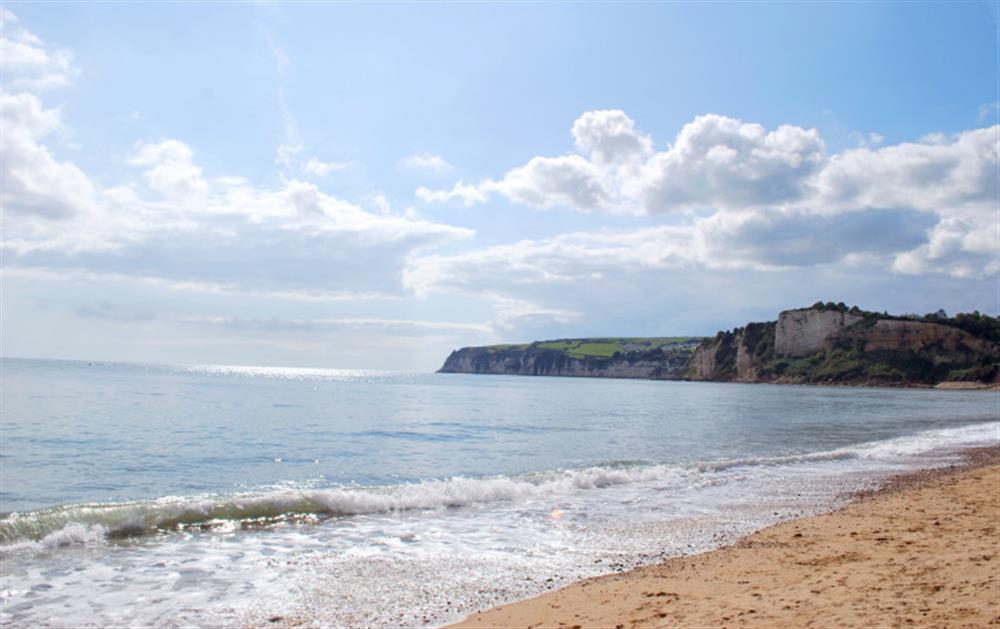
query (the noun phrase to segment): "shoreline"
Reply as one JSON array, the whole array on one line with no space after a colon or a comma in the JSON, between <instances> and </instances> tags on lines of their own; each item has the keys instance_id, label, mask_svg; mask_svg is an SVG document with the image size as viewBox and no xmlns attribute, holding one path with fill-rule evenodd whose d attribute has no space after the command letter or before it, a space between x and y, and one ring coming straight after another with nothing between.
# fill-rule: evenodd
<instances>
[{"instance_id":1,"label":"shoreline","mask_svg":"<svg viewBox=\"0 0 1000 629\"><path fill-rule=\"evenodd\" d=\"M964 626L1000 625L1000 445L962 450L963 461L943 468L922 469L889 476L878 489L853 493L848 504L828 513L790 520L756 531L727 546L699 554L676 557L661 563L580 580L560 589L472 614L448 627L636 627L674 625L715 626L730 625L757 626L821 624L830 626L915 625L938 624Z\"/></svg>"},{"instance_id":2,"label":"shoreline","mask_svg":"<svg viewBox=\"0 0 1000 629\"><path fill-rule=\"evenodd\" d=\"M721 379L716 380L673 377L649 377L572 374L537 374L503 373L472 371L444 371L440 369L431 373L438 375L500 376L528 378L558 378L604 380L627 380L657 382L670 382L790 386L802 386L848 388L870 388L960 391L1000 391L1000 382L958 381L943 381L935 383L907 382L901 383L869 381L862 382L836 381L813 382L790 379L759 380Z\"/></svg>"}]
</instances>

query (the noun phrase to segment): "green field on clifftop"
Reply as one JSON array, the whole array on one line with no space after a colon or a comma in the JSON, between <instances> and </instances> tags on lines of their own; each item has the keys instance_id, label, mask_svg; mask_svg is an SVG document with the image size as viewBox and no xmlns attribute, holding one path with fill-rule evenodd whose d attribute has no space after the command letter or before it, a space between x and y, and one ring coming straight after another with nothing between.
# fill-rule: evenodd
<instances>
[{"instance_id":1,"label":"green field on clifftop","mask_svg":"<svg viewBox=\"0 0 1000 629\"><path fill-rule=\"evenodd\" d=\"M601 338L558 339L519 344L504 344L488 346L481 348L487 351L502 351L506 350L535 348L561 351L573 358L581 359L590 357L599 358L609 358L618 353L643 352L670 346L690 344L694 345L702 341L701 337L610 337Z\"/></svg>"}]
</instances>

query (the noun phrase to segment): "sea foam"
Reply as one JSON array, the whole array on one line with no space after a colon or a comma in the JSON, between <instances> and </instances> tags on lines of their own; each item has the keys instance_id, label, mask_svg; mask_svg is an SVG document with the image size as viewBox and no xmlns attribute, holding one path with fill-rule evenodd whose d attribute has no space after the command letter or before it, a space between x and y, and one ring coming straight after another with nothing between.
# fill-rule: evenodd
<instances>
[{"instance_id":1,"label":"sea foam","mask_svg":"<svg viewBox=\"0 0 1000 629\"><path fill-rule=\"evenodd\" d=\"M766 457L749 457L680 464L611 464L574 469L539 472L510 477L502 476L480 478L460 477L377 487L337 487L325 489L291 489L250 492L222 496L166 497L150 501L70 505L24 513L12 513L0 521L0 549L21 548L23 542L40 542L40 547L50 550L64 546L96 542L104 539L195 530L227 530L293 523L311 523L328 518L440 509L456 509L476 505L544 499L636 483L681 487L711 481L711 475L745 468L804 465L833 461L905 459L931 449L995 443L1000 441L1000 425L990 422L954 428L930 430L911 435L826 451Z\"/></svg>"}]
</instances>

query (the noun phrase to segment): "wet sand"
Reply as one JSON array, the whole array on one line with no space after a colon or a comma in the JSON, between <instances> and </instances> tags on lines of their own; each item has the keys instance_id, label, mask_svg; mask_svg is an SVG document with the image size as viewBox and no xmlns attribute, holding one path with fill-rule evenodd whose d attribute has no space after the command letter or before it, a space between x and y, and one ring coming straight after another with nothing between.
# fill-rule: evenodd
<instances>
[{"instance_id":1,"label":"wet sand","mask_svg":"<svg viewBox=\"0 0 1000 629\"><path fill-rule=\"evenodd\" d=\"M587 579L556 591L473 615L454 627L566 627L867 626L929 626L974 627L1000 626L1000 450L991 448L968 451L966 464L948 469L918 472L894 478L879 491L857 496L857 500L837 512L781 523L746 537L732 546L623 573Z\"/></svg>"}]
</instances>

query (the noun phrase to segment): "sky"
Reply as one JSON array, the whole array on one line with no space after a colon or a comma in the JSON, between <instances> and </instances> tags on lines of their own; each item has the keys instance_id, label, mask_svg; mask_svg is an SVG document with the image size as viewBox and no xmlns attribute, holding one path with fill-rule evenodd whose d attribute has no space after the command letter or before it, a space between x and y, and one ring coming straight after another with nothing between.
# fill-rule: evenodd
<instances>
[{"instance_id":1,"label":"sky","mask_svg":"<svg viewBox=\"0 0 1000 629\"><path fill-rule=\"evenodd\" d=\"M173 3L3 2L0 17L0 199L2 203L0 353L4 356L169 363L431 370L461 346L585 336L709 335L821 300L898 313L1000 311L1000 10L997 3L549 3L491 4Z\"/></svg>"}]
</instances>

